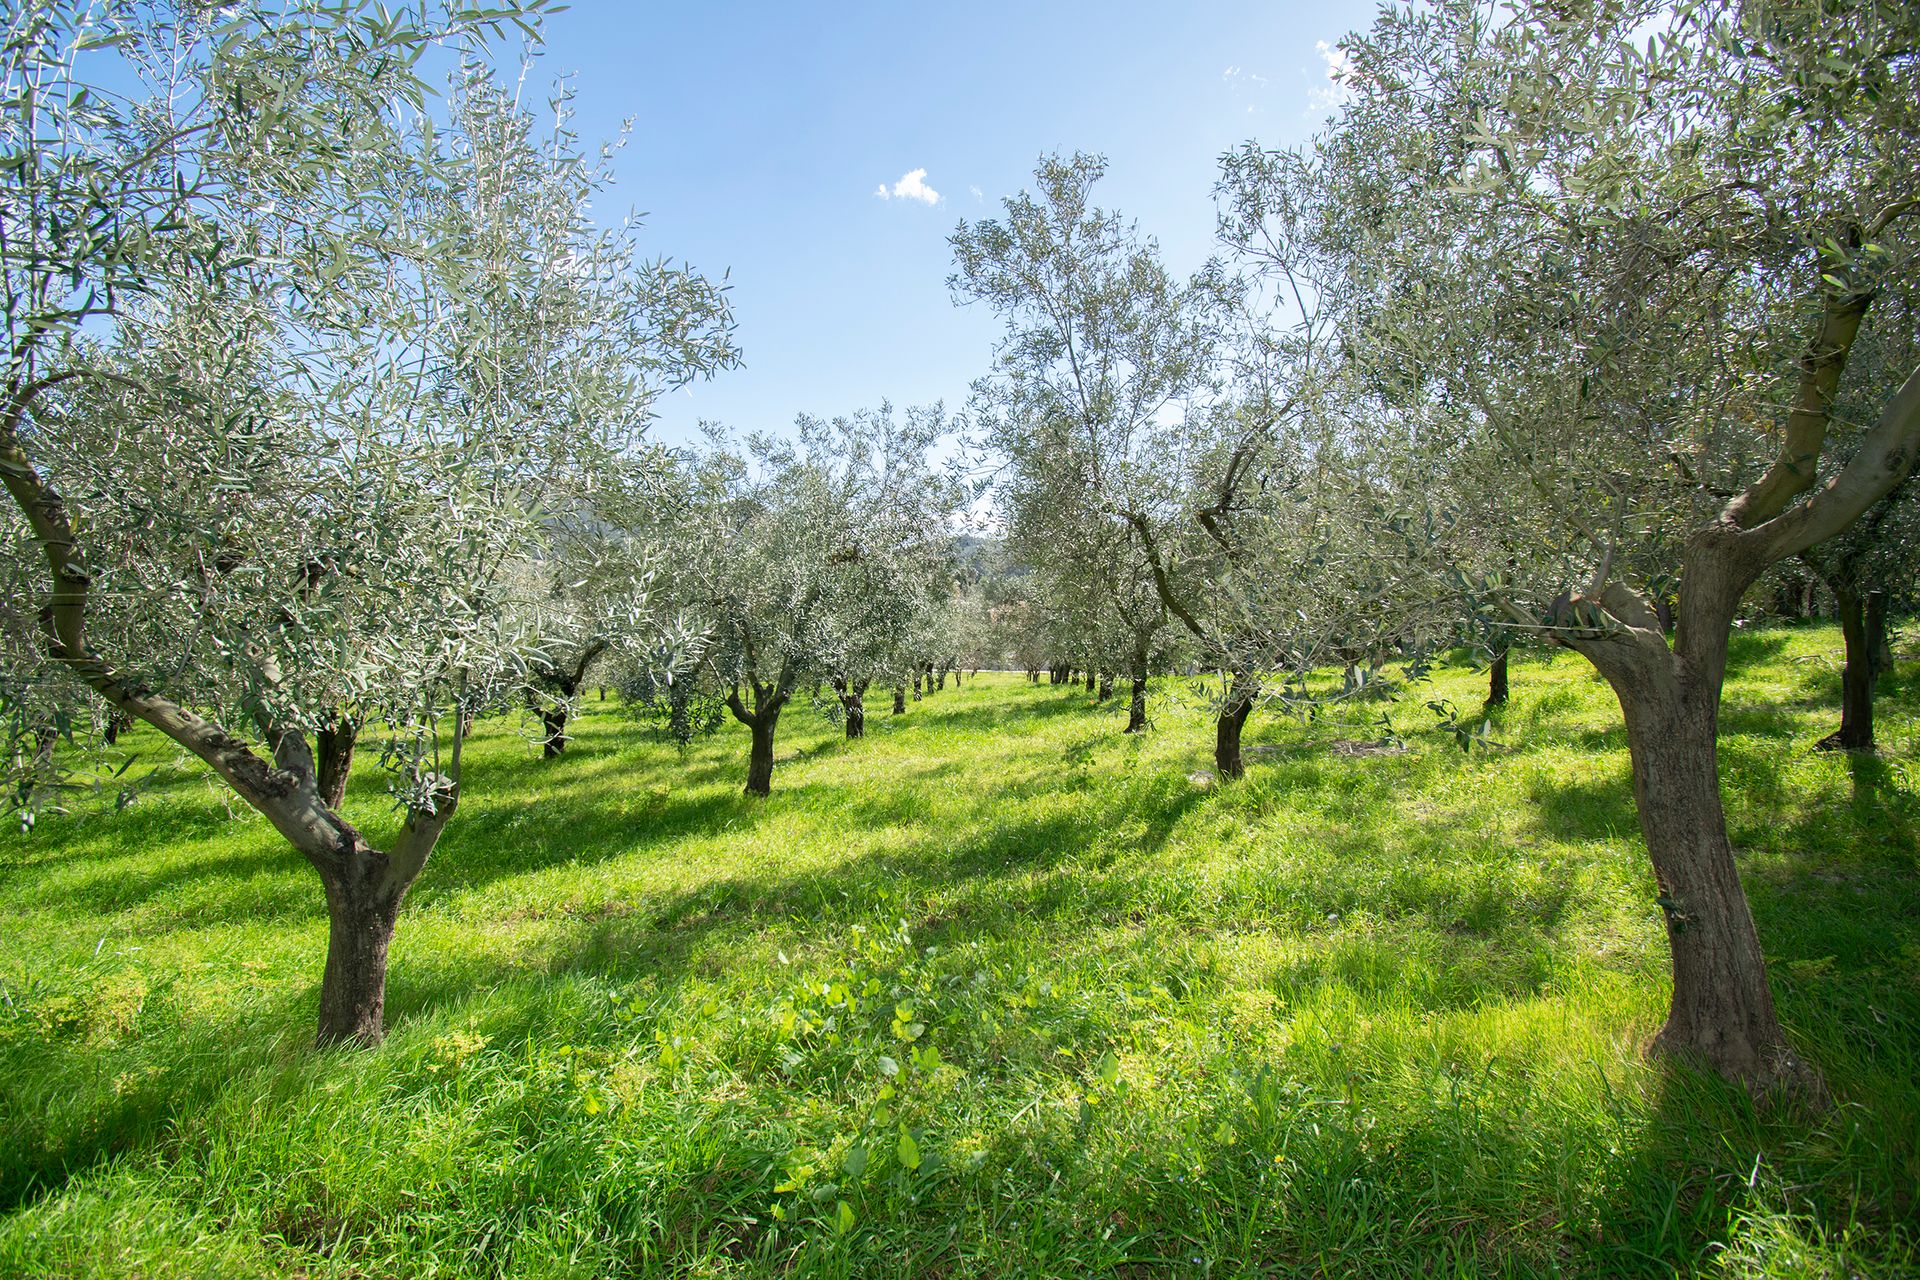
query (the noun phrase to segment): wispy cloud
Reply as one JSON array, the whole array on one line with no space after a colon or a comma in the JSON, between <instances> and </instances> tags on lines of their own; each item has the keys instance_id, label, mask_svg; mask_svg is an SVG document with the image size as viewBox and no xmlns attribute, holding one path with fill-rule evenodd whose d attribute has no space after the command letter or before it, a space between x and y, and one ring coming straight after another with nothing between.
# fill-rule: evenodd
<instances>
[{"instance_id":1,"label":"wispy cloud","mask_svg":"<svg viewBox=\"0 0 1920 1280\"><path fill-rule=\"evenodd\" d=\"M1237 64L1225 67L1221 74L1221 80L1225 83L1232 98L1245 103L1246 114L1255 114L1259 111L1256 103L1266 96L1269 79Z\"/></svg>"},{"instance_id":2,"label":"wispy cloud","mask_svg":"<svg viewBox=\"0 0 1920 1280\"><path fill-rule=\"evenodd\" d=\"M980 201L984 199L984 194L981 188L976 185L970 185L968 189L971 194L976 201Z\"/></svg>"},{"instance_id":3,"label":"wispy cloud","mask_svg":"<svg viewBox=\"0 0 1920 1280\"><path fill-rule=\"evenodd\" d=\"M1325 41L1318 41L1315 47L1324 65L1326 84L1309 89L1309 104L1315 110L1333 110L1342 107L1352 100L1353 92L1345 82L1352 69L1350 56L1347 51Z\"/></svg>"},{"instance_id":4,"label":"wispy cloud","mask_svg":"<svg viewBox=\"0 0 1920 1280\"><path fill-rule=\"evenodd\" d=\"M928 171L924 168L917 168L906 173L896 182L890 185L883 183L877 187L874 194L884 200L913 200L931 206L941 202L941 194L924 182Z\"/></svg>"}]
</instances>

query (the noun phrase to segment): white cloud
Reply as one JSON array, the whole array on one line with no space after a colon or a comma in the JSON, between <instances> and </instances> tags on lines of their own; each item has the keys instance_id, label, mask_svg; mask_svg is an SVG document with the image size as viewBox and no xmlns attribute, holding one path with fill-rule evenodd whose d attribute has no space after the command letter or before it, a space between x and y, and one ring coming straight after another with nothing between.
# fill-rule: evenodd
<instances>
[{"instance_id":1,"label":"white cloud","mask_svg":"<svg viewBox=\"0 0 1920 1280\"><path fill-rule=\"evenodd\" d=\"M970 185L968 189L976 201L980 201L984 199L984 194L981 188L976 185Z\"/></svg>"},{"instance_id":2,"label":"white cloud","mask_svg":"<svg viewBox=\"0 0 1920 1280\"><path fill-rule=\"evenodd\" d=\"M875 195L885 200L897 199L918 201L930 206L939 203L942 197L939 192L926 184L925 179L927 172L926 168L917 168L904 174L900 180L889 186L883 182L876 188Z\"/></svg>"},{"instance_id":3,"label":"white cloud","mask_svg":"<svg viewBox=\"0 0 1920 1280\"><path fill-rule=\"evenodd\" d=\"M1315 109L1328 110L1340 108L1352 100L1353 93L1344 80L1352 71L1350 55L1346 51L1325 41L1318 41L1316 48L1325 66L1326 86L1309 89L1310 105Z\"/></svg>"}]
</instances>

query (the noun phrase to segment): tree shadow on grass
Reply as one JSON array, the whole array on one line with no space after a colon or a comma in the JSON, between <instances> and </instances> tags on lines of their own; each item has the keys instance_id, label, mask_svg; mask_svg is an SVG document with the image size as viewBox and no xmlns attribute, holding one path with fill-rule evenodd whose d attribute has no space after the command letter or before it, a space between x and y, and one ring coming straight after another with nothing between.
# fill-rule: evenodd
<instances>
[{"instance_id":1,"label":"tree shadow on grass","mask_svg":"<svg viewBox=\"0 0 1920 1280\"><path fill-rule=\"evenodd\" d=\"M1879 1196L1834 1173L1836 1152L1849 1152L1850 1161L1877 1162L1894 1153L1901 1140L1885 1132L1869 1111L1845 1104L1822 1111L1788 1100L1757 1107L1741 1088L1675 1060L1655 1058L1652 1110L1636 1117L1616 1109L1621 1157L1612 1169L1612 1188L1593 1208L1592 1222L1569 1234L1569 1241L1599 1274L1690 1274L1724 1254L1737 1261L1749 1249L1778 1261L1783 1240L1767 1233L1770 1219L1797 1235L1812 1229L1832 1243L1850 1236L1867 1244L1864 1273L1878 1273L1873 1257L1902 1234L1912 1246L1911 1201ZM1826 1274L1824 1259L1808 1258L1809 1270Z\"/></svg>"}]
</instances>

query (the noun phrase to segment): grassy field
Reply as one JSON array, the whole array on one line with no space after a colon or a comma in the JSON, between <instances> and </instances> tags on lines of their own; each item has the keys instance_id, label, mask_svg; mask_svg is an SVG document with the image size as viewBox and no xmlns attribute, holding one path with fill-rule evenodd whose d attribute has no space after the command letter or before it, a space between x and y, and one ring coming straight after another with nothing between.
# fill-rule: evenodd
<instances>
[{"instance_id":1,"label":"grassy field","mask_svg":"<svg viewBox=\"0 0 1920 1280\"><path fill-rule=\"evenodd\" d=\"M1463 754L1422 704L1436 698L1477 710L1485 678L1462 659L1397 703L1357 705L1312 723L1256 716L1249 778L1223 789L1195 783L1211 738L1196 712L1157 698L1151 735L1123 738L1124 703L991 675L890 717L878 699L867 740L849 745L804 707L785 717L771 801L740 796L747 741L736 725L680 754L607 704L591 703L567 757L543 762L509 721L481 726L461 811L408 902L393 951L385 1046L318 1056L309 1047L326 926L318 879L269 830L144 730L126 744L168 776L126 813L80 812L0 842L0 1274L30 1276L295 1276L1734 1275L1873 1277L1920 1274L1920 888L1913 835L1920 764L1920 672L1906 663L1882 700L1882 758L1853 761L1809 750L1838 714L1837 631L1810 627L1738 637L1721 742L1730 821L1789 1032L1834 1086L1831 1112L1758 1114L1726 1087L1640 1056L1665 1009L1664 938L1635 818L1617 705L1576 657L1521 657L1489 750ZM356 775L352 815L389 831L381 776ZM1366 752L1385 710L1407 749Z\"/></svg>"}]
</instances>

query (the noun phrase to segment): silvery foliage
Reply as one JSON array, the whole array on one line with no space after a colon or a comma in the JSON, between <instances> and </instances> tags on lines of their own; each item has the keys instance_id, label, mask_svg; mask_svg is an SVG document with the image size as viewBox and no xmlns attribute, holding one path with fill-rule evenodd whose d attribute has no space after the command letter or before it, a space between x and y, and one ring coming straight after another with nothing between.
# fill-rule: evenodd
<instances>
[{"instance_id":1,"label":"silvery foliage","mask_svg":"<svg viewBox=\"0 0 1920 1280\"><path fill-rule=\"evenodd\" d=\"M682 552L676 592L707 638L699 673L724 693L737 688L791 692L805 682L839 677L880 682L898 678L924 650L917 645L926 620L952 584L945 562L951 521L965 504L966 489L935 456L948 426L938 405L898 413L886 405L830 420L801 416L793 440L753 434L741 442L712 427L705 449L686 460L691 479L689 496L673 531Z\"/></svg>"},{"instance_id":2,"label":"silvery foliage","mask_svg":"<svg viewBox=\"0 0 1920 1280\"><path fill-rule=\"evenodd\" d=\"M497 700L548 642L527 591L551 521L581 501L581 479L624 467L645 417L642 385L672 385L674 366L710 361L724 311L697 278L638 265L621 233L593 231L584 207L600 176L580 162L563 131L536 146L528 119L470 61L443 113L432 107L417 61L448 36L488 34L535 11L448 9L428 21L324 2L157 13L148 6L36 0L9 20L8 95L34 107L25 120L8 113L7 271L8 375L22 459L67 499L87 560L86 623L90 645L135 681L239 734L259 725L312 732L344 708L377 727L399 801L429 813L445 780L448 713ZM88 700L10 616L6 687L16 729ZM7 511L9 602L46 597L45 563L14 510ZM99 58L135 88L121 97L87 78Z\"/></svg>"},{"instance_id":3,"label":"silvery foliage","mask_svg":"<svg viewBox=\"0 0 1920 1280\"><path fill-rule=\"evenodd\" d=\"M1091 198L1105 162L1080 155L1042 160L1034 191L1007 199L1003 218L962 226L952 239L957 268L949 284L962 300L986 302L1008 323L992 374L975 385L975 413L1008 463L1000 493L1017 537L1049 558L1047 608L1091 620L1095 593L1141 605L1142 585L1149 585L1193 641L1205 666L1231 672L1305 668L1389 631L1375 606L1383 567L1345 513L1354 478L1342 464L1338 423L1324 411L1328 334L1320 313L1314 260L1273 228L1296 215L1282 199L1309 200L1311 185L1299 182L1222 228L1233 262L1211 261L1190 280L1178 280L1162 265L1155 243Z\"/></svg>"},{"instance_id":4,"label":"silvery foliage","mask_svg":"<svg viewBox=\"0 0 1920 1280\"><path fill-rule=\"evenodd\" d=\"M1893 0L1836 8L1802 0L1604 0L1588 5L1444 3L1384 14L1369 33L1346 41L1348 105L1316 147L1326 195L1309 230L1315 249L1340 268L1326 283L1343 325L1348 423L1367 443L1383 547L1402 555L1408 584L1458 591L1490 626L1610 625L1591 611L1571 617L1566 600L1597 596L1613 581L1654 599L1671 592L1686 542L1780 458L1789 406L1824 319L1867 307L1847 379L1825 399L1837 412L1826 438L1784 460L1783 476L1833 477L1914 365L1871 358L1871 350L1912 349L1920 124L1919 9ZM1250 151L1235 181L1254 195L1272 183L1264 168L1302 160Z\"/></svg>"}]
</instances>

